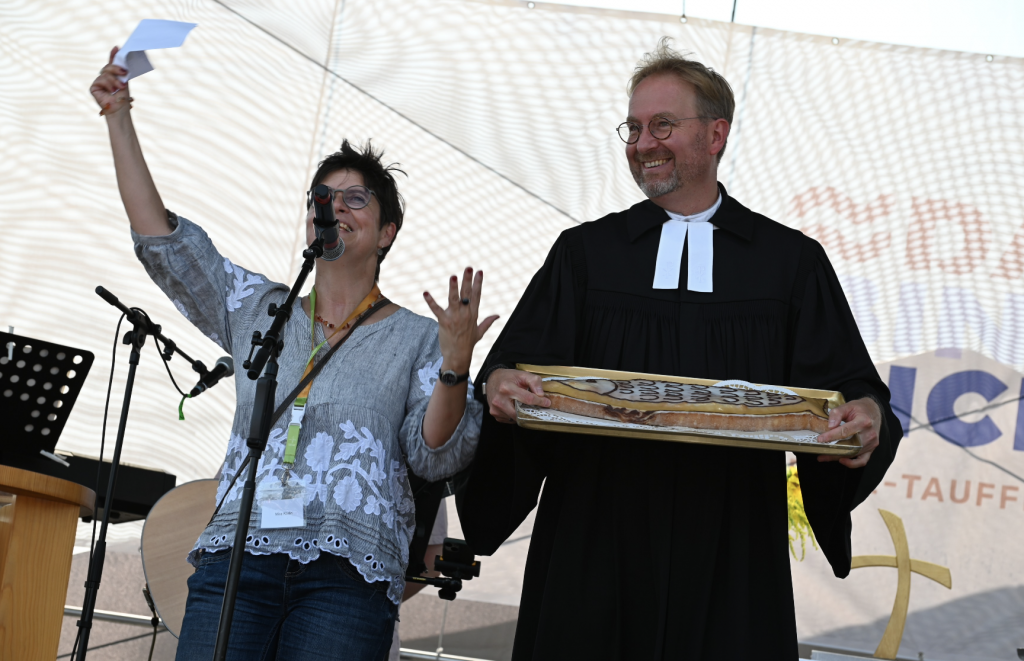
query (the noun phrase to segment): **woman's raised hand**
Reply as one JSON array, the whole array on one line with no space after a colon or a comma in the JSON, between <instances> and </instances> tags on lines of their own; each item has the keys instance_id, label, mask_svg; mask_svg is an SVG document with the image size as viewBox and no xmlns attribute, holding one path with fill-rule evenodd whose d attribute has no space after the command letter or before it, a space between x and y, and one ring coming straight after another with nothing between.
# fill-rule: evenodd
<instances>
[{"instance_id":1,"label":"woman's raised hand","mask_svg":"<svg viewBox=\"0 0 1024 661\"><path fill-rule=\"evenodd\" d=\"M127 70L113 64L113 60L119 49L116 45L111 51L108 64L101 69L100 74L91 85L90 90L101 109L99 115L108 115L118 112L127 107L131 108L131 100L127 84L120 81L119 76L127 75Z\"/></svg>"},{"instance_id":2,"label":"woman's raised hand","mask_svg":"<svg viewBox=\"0 0 1024 661\"><path fill-rule=\"evenodd\" d=\"M103 67L90 89L101 109L100 115L107 115L107 125L120 195L132 227L137 233L148 236L168 235L172 230L165 208L147 167L140 144L131 120L131 114L125 110L132 106L128 86L117 77L127 75L127 71L112 63L119 49L115 47L111 50L108 64Z\"/></svg>"},{"instance_id":3,"label":"woman's raised hand","mask_svg":"<svg viewBox=\"0 0 1024 661\"><path fill-rule=\"evenodd\" d=\"M497 315L489 316L477 325L479 305L481 296L483 275L482 271L474 273L472 267L466 267L460 288L457 276L451 276L449 283L448 308L444 309L436 302L429 292L424 292L424 297L433 314L437 317L439 326L439 343L444 361L443 367L461 374L469 371L474 346L498 317Z\"/></svg>"}]
</instances>

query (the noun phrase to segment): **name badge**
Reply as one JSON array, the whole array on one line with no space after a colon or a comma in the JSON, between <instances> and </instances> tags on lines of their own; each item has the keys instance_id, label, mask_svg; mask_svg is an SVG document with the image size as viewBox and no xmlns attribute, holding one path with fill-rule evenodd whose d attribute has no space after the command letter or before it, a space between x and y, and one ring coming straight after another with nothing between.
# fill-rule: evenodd
<instances>
[{"instance_id":1,"label":"name badge","mask_svg":"<svg viewBox=\"0 0 1024 661\"><path fill-rule=\"evenodd\" d=\"M273 500L266 500L261 503L261 528L265 529L286 528L304 527L304 510L302 497L293 499Z\"/></svg>"},{"instance_id":2,"label":"name badge","mask_svg":"<svg viewBox=\"0 0 1024 661\"><path fill-rule=\"evenodd\" d=\"M304 487L300 485L288 484L283 487L278 485L261 489L258 495L260 507L260 527L266 529L305 527L304 512Z\"/></svg>"}]
</instances>

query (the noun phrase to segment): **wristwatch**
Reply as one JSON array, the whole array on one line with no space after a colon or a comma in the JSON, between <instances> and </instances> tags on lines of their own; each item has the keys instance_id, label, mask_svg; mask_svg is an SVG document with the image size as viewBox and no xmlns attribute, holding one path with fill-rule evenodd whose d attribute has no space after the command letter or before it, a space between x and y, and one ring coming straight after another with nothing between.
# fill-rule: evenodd
<instances>
[{"instance_id":1,"label":"wristwatch","mask_svg":"<svg viewBox=\"0 0 1024 661\"><path fill-rule=\"evenodd\" d=\"M440 371L439 369L438 378L439 382L447 386L451 387L468 380L469 376L470 376L468 372L461 375L456 374L453 370L448 370Z\"/></svg>"}]
</instances>

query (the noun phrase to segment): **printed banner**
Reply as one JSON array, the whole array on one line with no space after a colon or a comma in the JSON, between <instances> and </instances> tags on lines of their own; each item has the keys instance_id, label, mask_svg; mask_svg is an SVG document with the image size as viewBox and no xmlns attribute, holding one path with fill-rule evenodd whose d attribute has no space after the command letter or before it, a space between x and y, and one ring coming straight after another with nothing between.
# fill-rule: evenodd
<instances>
[{"instance_id":1,"label":"printed banner","mask_svg":"<svg viewBox=\"0 0 1024 661\"><path fill-rule=\"evenodd\" d=\"M1024 384L1020 372L969 350L950 349L924 353L877 366L892 390L892 403L906 433L894 462L879 488L853 513L853 556L897 556L894 538L878 510L890 512L901 519L910 559L949 568L951 590L910 566L909 606L900 657L972 661L1013 658L1017 647L1024 647L1024 563L1020 561L1024 538ZM898 568L885 566L856 567L844 581L835 578L820 552L808 550L805 561L792 563L800 641L873 652L889 622L897 594Z\"/></svg>"}]
</instances>

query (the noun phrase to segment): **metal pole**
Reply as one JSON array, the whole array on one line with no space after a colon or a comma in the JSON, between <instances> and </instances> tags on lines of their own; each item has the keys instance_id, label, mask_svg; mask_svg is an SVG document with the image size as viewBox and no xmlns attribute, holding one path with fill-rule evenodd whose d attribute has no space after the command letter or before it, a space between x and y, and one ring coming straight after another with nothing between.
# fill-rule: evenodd
<instances>
[{"instance_id":1,"label":"metal pole","mask_svg":"<svg viewBox=\"0 0 1024 661\"><path fill-rule=\"evenodd\" d=\"M226 657L235 604L240 578L242 560L244 556L249 521L247 516L245 524L236 526L235 540L232 548L228 576L225 587L214 657L218 661L223 661ZM240 511L246 514L252 510L257 468L261 452L255 448L250 448L248 471L241 498Z\"/></svg>"},{"instance_id":2,"label":"metal pole","mask_svg":"<svg viewBox=\"0 0 1024 661\"><path fill-rule=\"evenodd\" d=\"M104 565L106 545L106 536L113 503L117 475L135 377L140 358L140 348L144 343L146 335L141 324L136 324L130 335L132 347L130 355L128 376L123 401L119 425L104 502L104 512L98 540L91 560L85 587L85 595L82 610L82 616L78 621L80 639L75 661L83 661L86 657L96 603L96 599Z\"/></svg>"}]
</instances>

